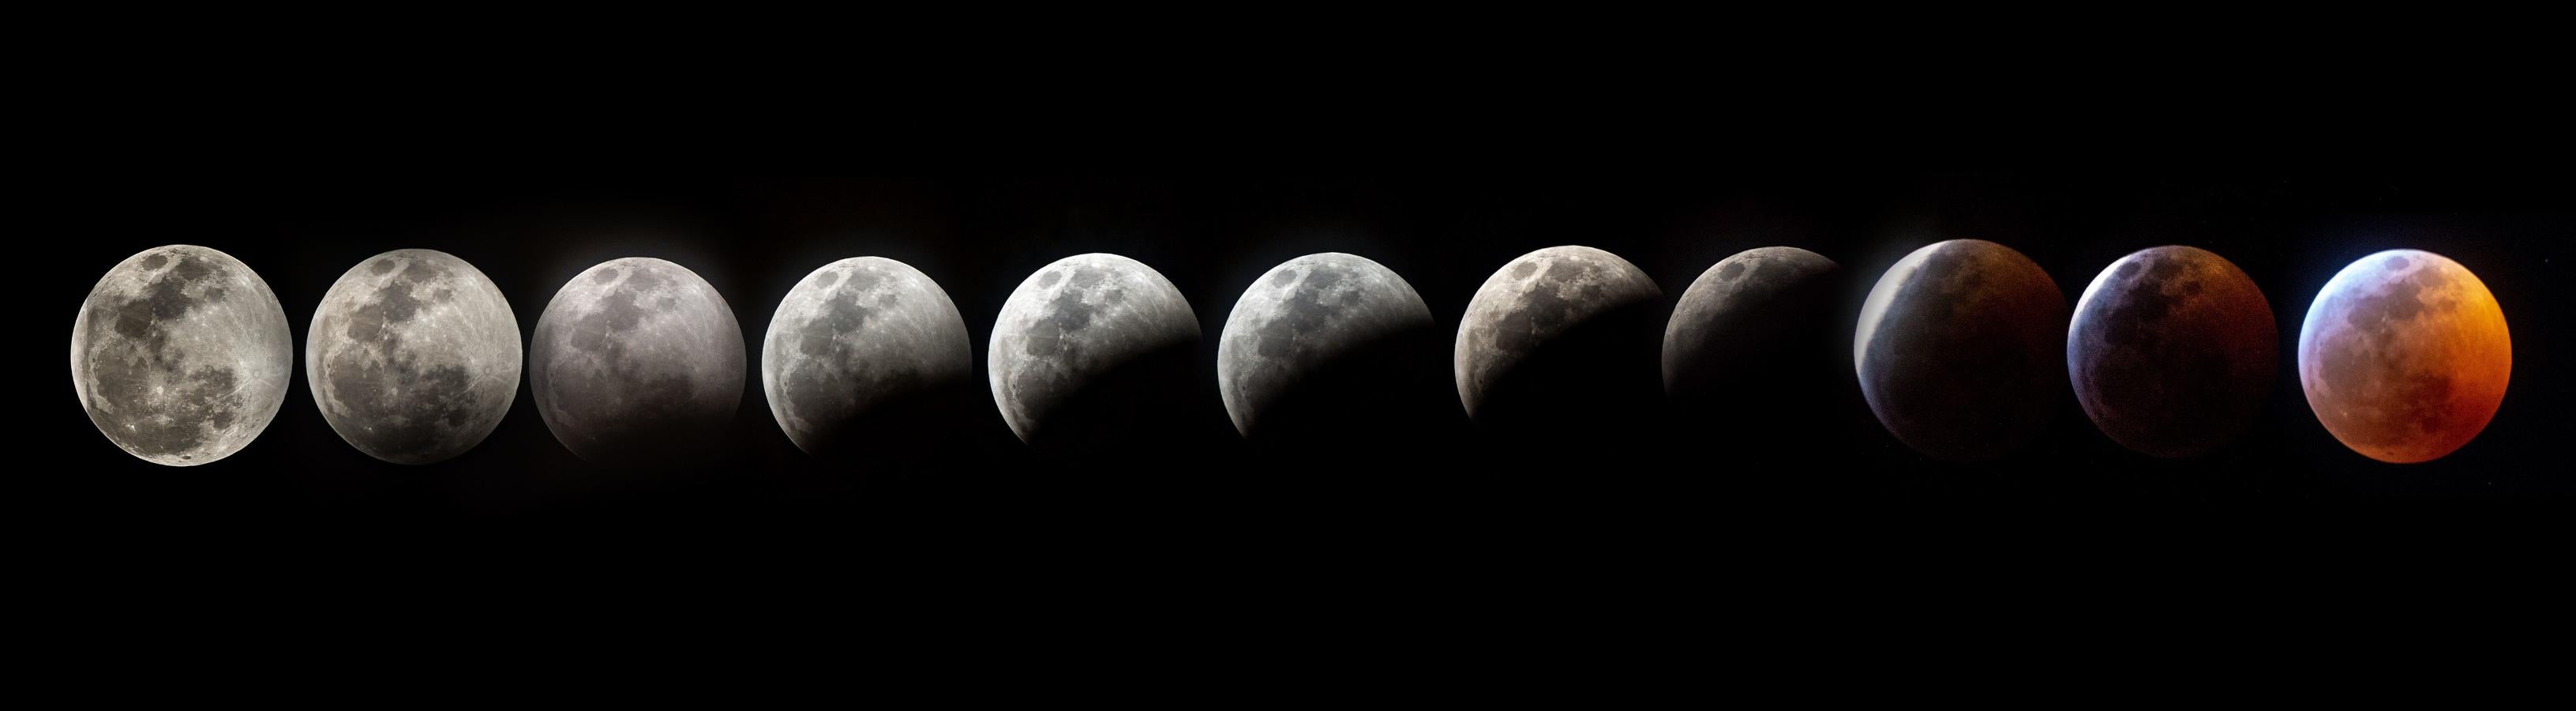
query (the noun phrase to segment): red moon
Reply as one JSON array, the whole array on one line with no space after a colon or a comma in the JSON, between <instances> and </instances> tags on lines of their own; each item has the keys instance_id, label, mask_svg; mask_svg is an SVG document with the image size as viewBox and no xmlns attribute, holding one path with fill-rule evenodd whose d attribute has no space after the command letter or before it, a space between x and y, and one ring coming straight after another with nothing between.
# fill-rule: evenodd
<instances>
[{"instance_id":1,"label":"red moon","mask_svg":"<svg viewBox=\"0 0 2576 711\"><path fill-rule=\"evenodd\" d=\"M2390 250L2366 256L2341 270L2321 291L2306 315L2299 339L2299 373L2308 403L2326 429L2349 448L2373 459L2394 463L2426 462L2449 454L2473 440L2494 416L2507 389L2512 357L2506 322L2496 298L2472 272L2446 257L2418 250Z\"/></svg>"}]
</instances>

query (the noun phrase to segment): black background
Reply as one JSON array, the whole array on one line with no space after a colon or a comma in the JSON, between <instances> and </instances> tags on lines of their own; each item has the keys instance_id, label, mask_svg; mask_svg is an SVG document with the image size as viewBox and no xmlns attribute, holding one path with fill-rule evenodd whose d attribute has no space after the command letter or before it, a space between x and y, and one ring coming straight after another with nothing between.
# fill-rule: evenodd
<instances>
[{"instance_id":1,"label":"black background","mask_svg":"<svg viewBox=\"0 0 2576 711\"><path fill-rule=\"evenodd\" d=\"M436 560L481 582L613 567L670 571L651 588L729 594L728 610L800 590L858 617L893 614L869 595L918 589L1011 611L1046 600L1089 616L1219 609L1281 621L1438 616L1465 630L1507 610L1583 604L1608 620L1707 625L1713 599L1760 617L1810 607L1863 610L1886 583L1944 589L1985 561L2036 578L2111 550L2253 569L2321 550L2566 549L2548 527L2571 516L2563 353L2570 184L2486 175L1981 173L1890 172L1863 174L1473 176L1388 179L1167 178L842 180L553 177L119 180L67 186L80 229L49 264L36 318L66 326L97 275L132 253L171 242L212 246L245 261L272 285L295 329L297 375L273 424L248 448L212 465L165 469L123 454L93 428L63 382L38 394L41 494L19 499L26 513L60 522L38 541L99 571L185 569L228 580L253 556L295 579L329 579L374 562ZM320 297L350 265L397 247L441 249L475 264L504 290L525 334L560 284L592 264L625 255L669 258L708 279L735 310L752 368L772 309L798 278L833 259L874 254L906 262L939 281L966 318L980 382L992 320L1014 286L1044 264L1079 252L1116 252L1155 267L1187 296L1202 325L1201 424L1174 450L1077 461L1029 453L991 409L977 429L908 466L843 468L809 462L772 421L755 371L715 464L645 476L587 466L552 439L523 386L506 420L479 448L422 468L380 463L345 445L320 417L302 377L305 328ZM1657 426L1615 444L1483 439L1460 413L1422 423L1411 444L1288 460L1247 449L1229 425L1214 386L1215 339L1237 295L1266 269L1300 254L1340 250L1375 259L1410 280L1449 334L1479 283L1516 255L1563 243L1601 247L1637 264L1673 298L1714 262L1743 249L1781 244L1813 250L1845 265L1846 317L1817 325L1839 338L1837 378L1811 384L1812 403L1738 403L1795 415L1790 437ZM2071 397L2038 444L1998 463L1944 465L1910 453L1871 418L1847 367L1850 318L1877 275L1912 248L1968 236L2013 246L2048 270L2071 305L2096 272L2127 252L2167 243L2205 247L2241 265L2272 302L2282 348L2273 399L2252 433L2210 458L2165 462L2126 452L2093 429ZM2465 264L2497 295L2513 333L2514 373L2502 410L2471 445L2433 463L2388 466L2342 448L2309 413L2294 374L2297 329L2314 292L2341 267L2375 250L2429 249Z\"/></svg>"}]
</instances>

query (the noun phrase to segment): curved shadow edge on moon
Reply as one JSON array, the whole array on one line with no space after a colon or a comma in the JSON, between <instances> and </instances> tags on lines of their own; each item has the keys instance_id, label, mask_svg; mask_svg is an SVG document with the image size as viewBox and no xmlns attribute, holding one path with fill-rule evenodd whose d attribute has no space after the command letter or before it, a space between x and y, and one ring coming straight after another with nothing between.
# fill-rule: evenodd
<instances>
[{"instance_id":1,"label":"curved shadow edge on moon","mask_svg":"<svg viewBox=\"0 0 2576 711\"><path fill-rule=\"evenodd\" d=\"M1782 383L1783 375L1793 370L1805 377L1832 353L1808 347L1832 340L1831 318L1841 266L1820 254L1791 247L1763 247L1732 255L1707 268L1680 296L1664 329L1660 364L1666 394L1695 407L1717 405L1716 399L1770 386L1815 387L1815 382Z\"/></svg>"},{"instance_id":2,"label":"curved shadow edge on moon","mask_svg":"<svg viewBox=\"0 0 2576 711\"><path fill-rule=\"evenodd\" d=\"M118 447L145 461L174 466L202 465L228 457L257 439L278 412L292 373L293 339L283 309L266 282L245 265L221 251L189 245L170 245L142 251L115 265L89 292L75 321L70 347L71 371L76 393L93 424Z\"/></svg>"},{"instance_id":3,"label":"curved shadow edge on moon","mask_svg":"<svg viewBox=\"0 0 2576 711\"><path fill-rule=\"evenodd\" d=\"M1647 414L1661 397L1656 372L1661 326L1652 313L1663 291L1638 268L1610 252L1583 246L1558 246L1535 251L1508 262L1479 287L1462 319L1452 352L1453 379L1461 405L1480 427L1492 429L1620 430Z\"/></svg>"},{"instance_id":4,"label":"curved shadow edge on moon","mask_svg":"<svg viewBox=\"0 0 2576 711\"><path fill-rule=\"evenodd\" d=\"M2299 339L2298 363L2304 395L2321 424L2344 445L2365 456L2389 463L2417 463L2445 457L2471 442L2493 418L2506 392L2512 365L2512 347L2504 315L2494 296L2471 271L2444 256L2418 250L2392 250L2366 256L2339 271L2318 294L2304 318Z\"/></svg>"},{"instance_id":5,"label":"curved shadow edge on moon","mask_svg":"<svg viewBox=\"0 0 2576 711\"><path fill-rule=\"evenodd\" d=\"M435 250L407 249L378 254L345 272L322 297L307 335L306 376L318 407L333 430L356 449L378 459L399 464L426 464L450 459L476 447L500 424L516 397L523 355L516 318L501 291L481 271L459 258Z\"/></svg>"},{"instance_id":6,"label":"curved shadow edge on moon","mask_svg":"<svg viewBox=\"0 0 2576 711\"><path fill-rule=\"evenodd\" d=\"M1011 294L998 315L988 347L988 385L1008 425L1024 443L1052 450L1084 450L1175 436L1190 405L1185 398L1204 382L1191 377L1200 333L1197 318L1184 297L1162 274L1131 258L1093 252L1061 259L1033 273Z\"/></svg>"},{"instance_id":7,"label":"curved shadow edge on moon","mask_svg":"<svg viewBox=\"0 0 2576 711\"><path fill-rule=\"evenodd\" d=\"M2153 456L2176 458L2204 455L2232 442L2251 429L2270 394L2277 365L2279 335L2269 303L2249 276L2218 254L2187 246L2163 246L2132 253L2114 262L2094 278L2080 298L2068 333L2067 362L2073 390L2087 415L2105 435L2128 449Z\"/></svg>"},{"instance_id":8,"label":"curved shadow edge on moon","mask_svg":"<svg viewBox=\"0 0 2576 711\"><path fill-rule=\"evenodd\" d=\"M1372 260L1340 252L1301 256L1272 268L1251 284L1230 310L1218 343L1217 375L1220 396L1239 435L1258 444L1305 445L1346 444L1382 437L1399 438L1427 417L1455 416L1444 375L1436 366L1441 340L1426 304L1402 277Z\"/></svg>"},{"instance_id":9,"label":"curved shadow edge on moon","mask_svg":"<svg viewBox=\"0 0 2576 711\"><path fill-rule=\"evenodd\" d=\"M1914 450L1937 459L1956 461L1992 460L2025 448L2043 431L2068 387L2063 363L2068 311L2062 295L2047 273L2021 253L1990 241L1948 240L1916 249L1885 272L1867 296L1854 337L1854 367L1870 407L1890 433Z\"/></svg>"}]
</instances>

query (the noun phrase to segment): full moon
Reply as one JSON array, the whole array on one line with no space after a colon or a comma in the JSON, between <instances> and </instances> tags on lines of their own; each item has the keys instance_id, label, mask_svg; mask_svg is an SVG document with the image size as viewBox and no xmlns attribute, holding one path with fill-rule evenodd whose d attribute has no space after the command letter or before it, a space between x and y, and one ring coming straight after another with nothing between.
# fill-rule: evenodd
<instances>
[{"instance_id":1,"label":"full moon","mask_svg":"<svg viewBox=\"0 0 2576 711\"><path fill-rule=\"evenodd\" d=\"M1512 260L1485 281L1470 300L1454 343L1452 370L1457 393L1467 413L1482 427L1567 432L1610 427L1610 423L1642 415L1634 410L1654 402L1658 334L1650 312L1663 293L1640 269L1610 252L1578 245L1540 249Z\"/></svg>"},{"instance_id":2,"label":"full moon","mask_svg":"<svg viewBox=\"0 0 2576 711\"><path fill-rule=\"evenodd\" d=\"M293 341L283 309L268 285L247 266L221 251L196 246L172 245L145 250L120 262L97 282L81 306L71 338L71 372L76 394L93 423L115 444L136 457L161 465L190 466L213 462L237 452L259 436L281 407L293 364Z\"/></svg>"},{"instance_id":3,"label":"full moon","mask_svg":"<svg viewBox=\"0 0 2576 711\"><path fill-rule=\"evenodd\" d=\"M2276 368L2278 331L2268 302L2252 280L2234 264L2211 252L2187 246L2163 246L2132 253L2113 263L2093 279L2079 299L2067 337L2066 360L2074 391L2086 413L2104 434L2125 447L2152 456L2176 458L2204 455L2236 439L2253 425L2269 392Z\"/></svg>"},{"instance_id":4,"label":"full moon","mask_svg":"<svg viewBox=\"0 0 2576 711\"><path fill-rule=\"evenodd\" d=\"M770 323L762 347L761 379L772 413L789 438L802 450L814 456L877 455L914 447L956 424L949 419L961 384L972 395L973 365L966 324L950 297L929 277L905 263L880 257L858 257L833 262L807 275L782 299Z\"/></svg>"},{"instance_id":5,"label":"full moon","mask_svg":"<svg viewBox=\"0 0 2576 711\"><path fill-rule=\"evenodd\" d=\"M1946 461L1992 460L2025 447L2038 437L2067 388L2066 371L2059 362L2066 352L2068 310L2061 292L2046 272L2021 253L1990 241L1966 239L1940 242L1916 249L1887 270L1868 294L1859 317L1852 351L1856 370L1867 403L1890 433L1916 451Z\"/></svg>"},{"instance_id":6,"label":"full moon","mask_svg":"<svg viewBox=\"0 0 2576 711\"><path fill-rule=\"evenodd\" d=\"M455 457L481 443L506 415L518 389L522 352L517 321L503 294L482 272L457 257L433 250L407 249L376 255L345 272L325 294L315 312L306 342L306 374L317 405L329 425L352 446L375 458L399 464L428 464Z\"/></svg>"},{"instance_id":7,"label":"full moon","mask_svg":"<svg viewBox=\"0 0 2576 711\"><path fill-rule=\"evenodd\" d=\"M602 263L580 273L558 291L541 315L529 345L529 376L532 393L542 418L561 443L587 461L616 465L645 464L702 452L720 438L739 405L743 390L745 355L741 331L728 305L709 283L686 268L662 259L629 257Z\"/></svg>"},{"instance_id":8,"label":"full moon","mask_svg":"<svg viewBox=\"0 0 2576 711\"><path fill-rule=\"evenodd\" d=\"M2307 401L2327 430L2349 448L2373 459L2394 463L2424 462L2448 455L2476 437L2494 416L2507 390L2513 351L2500 305L2484 284L2465 267L2443 256L2417 250L2392 250L2369 255L2343 268L2319 293L2303 320L2298 347L2299 373Z\"/></svg>"},{"instance_id":9,"label":"full moon","mask_svg":"<svg viewBox=\"0 0 2576 711\"><path fill-rule=\"evenodd\" d=\"M1219 342L1217 366L1220 395L1239 434L1256 442L1277 440L1319 444L1401 432L1401 424L1374 415L1391 412L1390 400L1428 393L1435 408L1446 395L1436 369L1439 341L1428 307L1407 281L1375 261L1345 253L1324 253L1299 257L1274 267L1252 283L1230 311Z\"/></svg>"},{"instance_id":10,"label":"full moon","mask_svg":"<svg viewBox=\"0 0 2576 711\"><path fill-rule=\"evenodd\" d=\"M1168 436L1179 413L1170 407L1174 394L1189 391L1193 347L1201 334L1194 312L1176 287L1152 268L1120 255L1093 253L1064 258L1036 271L1016 288L999 312L988 348L988 376L993 398L1015 436L1032 445L1086 449L1121 441Z\"/></svg>"}]
</instances>

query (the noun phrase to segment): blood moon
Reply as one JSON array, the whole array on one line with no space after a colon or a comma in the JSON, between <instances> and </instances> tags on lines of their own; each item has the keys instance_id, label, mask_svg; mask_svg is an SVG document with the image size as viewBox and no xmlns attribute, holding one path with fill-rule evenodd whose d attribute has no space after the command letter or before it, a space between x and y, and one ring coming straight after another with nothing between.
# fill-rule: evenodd
<instances>
[{"instance_id":1,"label":"blood moon","mask_svg":"<svg viewBox=\"0 0 2576 711\"><path fill-rule=\"evenodd\" d=\"M2351 450L2390 463L2416 463L2440 458L2467 444L2491 421L2505 393L2511 369L2511 345L2504 316L2494 296L2474 274L2453 260L2421 250L2391 250L2369 255L2345 267L2328 282L2310 306L2301 329L2298 352L2300 378L2308 403L2326 429Z\"/></svg>"}]
</instances>

